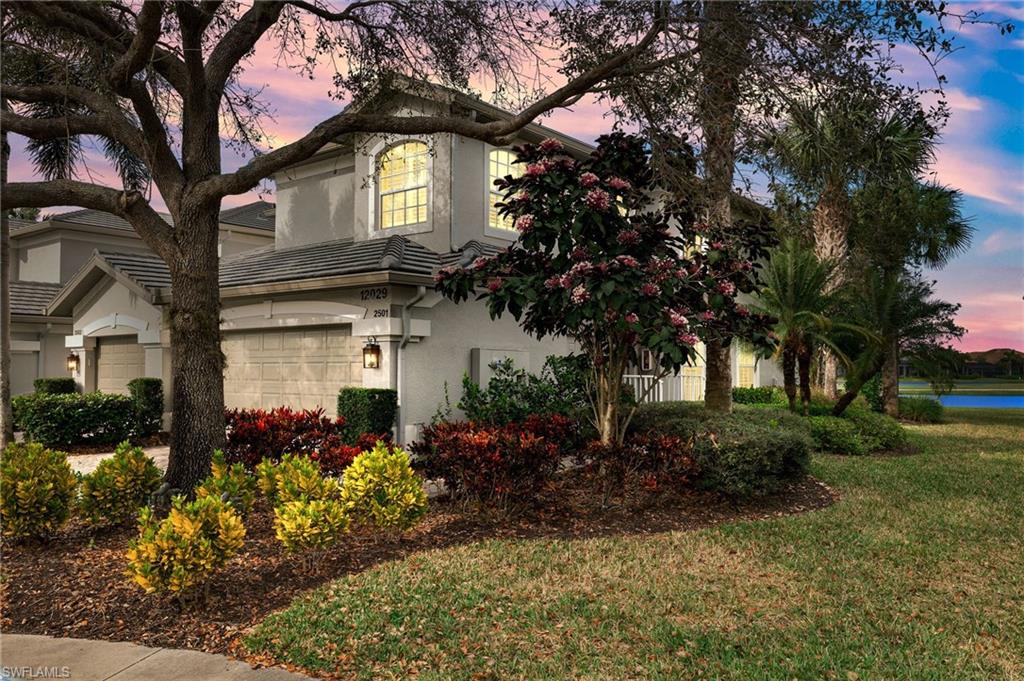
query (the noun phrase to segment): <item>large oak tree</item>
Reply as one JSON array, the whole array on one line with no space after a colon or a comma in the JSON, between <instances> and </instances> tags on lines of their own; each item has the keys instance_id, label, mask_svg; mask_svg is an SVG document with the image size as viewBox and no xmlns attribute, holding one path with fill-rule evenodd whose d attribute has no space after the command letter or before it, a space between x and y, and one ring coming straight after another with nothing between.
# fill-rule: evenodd
<instances>
[{"instance_id":1,"label":"large oak tree","mask_svg":"<svg viewBox=\"0 0 1024 681\"><path fill-rule=\"evenodd\" d=\"M87 136L119 145L142 163L173 219L170 225L160 217L144 191L80 180L70 173L37 181L6 183L1 192L4 207L77 205L107 212L127 220L170 270L172 289L169 317L172 352L173 414L170 461L165 477L172 487L188 490L207 473L211 452L224 441L222 359L219 341L218 216L222 198L248 192L281 169L305 159L342 136L363 133L406 134L455 133L500 145L541 114L570 103L612 77L625 77L645 56L665 26L664 2L637 3L645 19L637 30L619 36L606 56L573 73L564 86L537 92L509 119L482 122L452 111L433 115L395 116L351 106L321 121L299 139L269 151L260 144L260 123L264 109L258 92L245 87L240 77L253 54L265 50L298 66L297 78L308 76L315 65L329 59L340 65L329 86L337 98L359 102L381 95L396 78L427 79L465 91L473 74L483 71L501 92L515 91L529 59L539 59L547 16L532 1L446 2L439 0L364 0L330 3L317 0L281 0L245 4L213 0L114 2L7 2L3 4L3 94L12 105L0 118L3 129L40 141ZM241 167L229 172L222 167L222 148L226 139L248 146L253 153ZM45 77L20 78L28 70L9 67L30 61Z\"/></svg>"}]
</instances>

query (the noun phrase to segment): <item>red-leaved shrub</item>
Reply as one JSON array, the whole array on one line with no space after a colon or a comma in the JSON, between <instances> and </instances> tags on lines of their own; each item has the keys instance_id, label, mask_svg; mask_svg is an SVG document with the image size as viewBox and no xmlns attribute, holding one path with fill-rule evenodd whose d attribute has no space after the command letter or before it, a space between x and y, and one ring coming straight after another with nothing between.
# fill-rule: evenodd
<instances>
[{"instance_id":1,"label":"red-leaved shrub","mask_svg":"<svg viewBox=\"0 0 1024 681\"><path fill-rule=\"evenodd\" d=\"M598 441L592 442L580 452L578 459L590 468L601 487L605 503L612 496L624 494L632 490L655 492L675 490L690 484L699 471L694 459L692 442L676 436L646 433L631 436L621 445L604 445Z\"/></svg>"},{"instance_id":2,"label":"red-leaved shrub","mask_svg":"<svg viewBox=\"0 0 1024 681\"><path fill-rule=\"evenodd\" d=\"M260 409L234 409L226 411L226 440L225 455L229 463L240 462L251 470L265 458L278 462L284 453L302 453L319 462L324 474L339 475L363 449L345 443L345 420L340 417L333 419L324 415L324 409L306 410L293 410L287 407L280 407L268 411Z\"/></svg>"},{"instance_id":3,"label":"red-leaved shrub","mask_svg":"<svg viewBox=\"0 0 1024 681\"><path fill-rule=\"evenodd\" d=\"M558 470L564 444L575 439L576 423L561 415L530 416L525 422L496 426L467 422L441 422L425 428L420 442L413 444L412 450L421 460L425 474L429 477L442 479L453 498L461 499L487 506L500 507L523 504L533 499L554 476Z\"/></svg>"}]
</instances>

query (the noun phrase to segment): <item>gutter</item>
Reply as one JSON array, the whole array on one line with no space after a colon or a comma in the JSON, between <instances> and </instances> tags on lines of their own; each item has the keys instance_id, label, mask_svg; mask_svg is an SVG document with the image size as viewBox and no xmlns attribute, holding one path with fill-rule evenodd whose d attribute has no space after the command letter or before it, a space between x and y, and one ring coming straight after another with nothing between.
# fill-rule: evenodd
<instances>
[{"instance_id":1,"label":"gutter","mask_svg":"<svg viewBox=\"0 0 1024 681\"><path fill-rule=\"evenodd\" d=\"M405 435L404 384L404 349L411 339L411 308L426 296L427 290L425 285L419 285L415 295L403 305L401 313L402 325L402 337L397 352L397 366L396 389L399 407L398 411L397 438L400 443L404 444Z\"/></svg>"}]
</instances>

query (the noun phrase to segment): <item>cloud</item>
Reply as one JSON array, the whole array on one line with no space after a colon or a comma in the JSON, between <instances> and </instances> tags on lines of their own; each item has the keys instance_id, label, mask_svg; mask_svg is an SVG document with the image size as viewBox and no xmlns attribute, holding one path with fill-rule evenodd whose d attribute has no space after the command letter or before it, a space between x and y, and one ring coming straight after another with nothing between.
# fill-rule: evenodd
<instances>
[{"instance_id":1,"label":"cloud","mask_svg":"<svg viewBox=\"0 0 1024 681\"><path fill-rule=\"evenodd\" d=\"M980 246L981 253L988 255L996 254L1012 248L1020 248L1024 239L1020 232L1014 235L1009 231L1005 229L999 229L991 234L983 240Z\"/></svg>"}]
</instances>

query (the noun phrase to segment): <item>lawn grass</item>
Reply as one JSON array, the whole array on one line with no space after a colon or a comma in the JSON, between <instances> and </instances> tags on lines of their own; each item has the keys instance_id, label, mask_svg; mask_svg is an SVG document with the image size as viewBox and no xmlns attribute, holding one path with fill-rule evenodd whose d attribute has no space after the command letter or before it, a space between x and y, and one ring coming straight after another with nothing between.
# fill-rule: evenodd
<instances>
[{"instance_id":1,"label":"lawn grass","mask_svg":"<svg viewBox=\"0 0 1024 681\"><path fill-rule=\"evenodd\" d=\"M252 652L319 672L364 678L504 678L951 679L1024 679L1024 416L1019 410L947 410L948 423L910 427L920 454L906 457L815 457L813 473L843 494L839 503L823 511L765 521L738 523L707 530L574 541L547 540L495 541L424 553L334 582L266 620L245 642Z\"/></svg>"}]
</instances>

